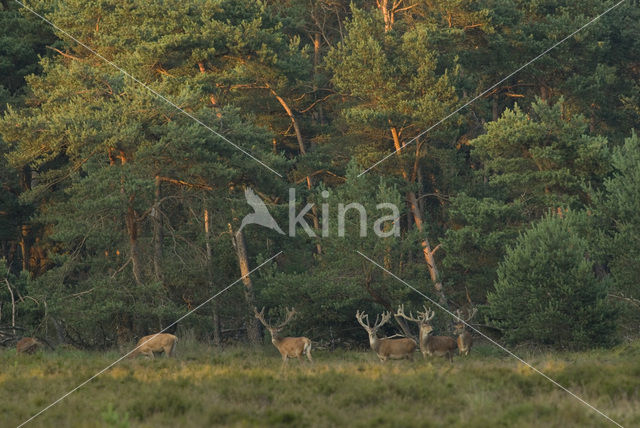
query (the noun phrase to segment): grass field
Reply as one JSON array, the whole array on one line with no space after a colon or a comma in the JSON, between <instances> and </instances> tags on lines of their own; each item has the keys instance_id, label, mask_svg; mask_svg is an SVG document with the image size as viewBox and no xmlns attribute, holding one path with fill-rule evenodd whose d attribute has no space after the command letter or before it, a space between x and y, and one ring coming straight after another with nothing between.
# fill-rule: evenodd
<instances>
[{"instance_id":1,"label":"grass field","mask_svg":"<svg viewBox=\"0 0 640 428\"><path fill-rule=\"evenodd\" d=\"M273 346L258 349L228 348L223 351L183 340L178 346L177 359L140 359L123 361L32 421L28 426L72 427L287 426L402 426L542 427L615 426L603 417L512 358L504 356L488 345L477 346L468 358L456 357L453 366L441 359L424 361L418 353L414 362L402 361L381 364L371 352L341 351L315 351L313 364L290 361L286 370L281 371L279 355ZM640 426L640 342L608 350L591 351L587 353L523 354L534 365L624 426ZM0 351L0 427L17 425L116 359L120 354L61 350L17 357L14 350Z\"/></svg>"}]
</instances>

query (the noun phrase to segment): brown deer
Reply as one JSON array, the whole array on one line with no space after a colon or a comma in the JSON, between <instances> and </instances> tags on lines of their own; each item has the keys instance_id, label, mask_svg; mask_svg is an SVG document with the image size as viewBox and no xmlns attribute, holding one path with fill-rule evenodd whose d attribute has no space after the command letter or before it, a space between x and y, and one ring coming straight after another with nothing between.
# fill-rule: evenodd
<instances>
[{"instance_id":1,"label":"brown deer","mask_svg":"<svg viewBox=\"0 0 640 428\"><path fill-rule=\"evenodd\" d=\"M454 334L458 334L457 341L458 349L460 354L465 356L469 355L472 345L472 336L466 328L469 321L475 316L477 312L477 308L473 307L467 318L463 320L460 309L456 311L457 315Z\"/></svg>"},{"instance_id":2,"label":"brown deer","mask_svg":"<svg viewBox=\"0 0 640 428\"><path fill-rule=\"evenodd\" d=\"M166 358L173 356L178 339L176 336L166 333L161 333L157 334L142 337L138 342L135 349L127 358L134 358L139 355L144 355L154 360L154 353L159 353L164 352Z\"/></svg>"},{"instance_id":3,"label":"brown deer","mask_svg":"<svg viewBox=\"0 0 640 428\"><path fill-rule=\"evenodd\" d=\"M311 363L313 360L311 354L311 340L306 337L280 337L279 332L292 320L296 313L295 309L286 309L287 314L284 321L279 325L275 327L270 325L264 318L264 306L260 312L254 307L255 316L264 326L270 333L273 345L277 348L281 355L283 360L283 367L287 362L289 358L296 358L301 362L303 353Z\"/></svg>"},{"instance_id":4,"label":"brown deer","mask_svg":"<svg viewBox=\"0 0 640 428\"><path fill-rule=\"evenodd\" d=\"M17 342L16 347L16 352L19 353L34 354L38 349L42 348L42 343L36 339L31 337L25 337Z\"/></svg>"},{"instance_id":5,"label":"brown deer","mask_svg":"<svg viewBox=\"0 0 640 428\"><path fill-rule=\"evenodd\" d=\"M428 355L442 356L449 359L452 362L453 353L457 347L457 343L453 338L446 336L432 336L433 328L430 321L436 314L424 305L424 312L417 312L418 316L415 318L411 312L408 317L404 312L404 307L400 304L396 315L410 321L418 323L419 327L419 332L420 348L424 358Z\"/></svg>"},{"instance_id":6,"label":"brown deer","mask_svg":"<svg viewBox=\"0 0 640 428\"><path fill-rule=\"evenodd\" d=\"M369 324L368 315L363 312L357 311L356 318L359 323L367 332L369 336L369 341L371 348L377 355L380 360L384 362L388 359L407 359L412 360L414 351L417 347L417 343L412 338L400 338L396 339L386 338L377 338L377 332L384 324L388 322L391 316L391 312L384 312L381 317L378 315L372 328Z\"/></svg>"}]
</instances>

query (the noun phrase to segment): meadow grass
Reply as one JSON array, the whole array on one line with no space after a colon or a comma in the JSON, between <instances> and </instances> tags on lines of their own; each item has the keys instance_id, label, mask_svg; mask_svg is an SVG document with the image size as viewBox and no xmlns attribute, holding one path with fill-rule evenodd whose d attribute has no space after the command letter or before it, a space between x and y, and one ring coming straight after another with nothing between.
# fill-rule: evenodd
<instances>
[{"instance_id":1,"label":"meadow grass","mask_svg":"<svg viewBox=\"0 0 640 428\"><path fill-rule=\"evenodd\" d=\"M165 358L125 360L35 419L28 426L82 427L269 426L405 426L532 427L615 426L604 418L511 357L504 356L488 345L477 346L469 357L457 357L451 365L442 359L424 360L417 352L414 361L398 361L381 364L371 351L314 351L314 364L291 361L283 371L279 355L271 345L263 348L231 347L222 350L188 341L180 341L176 359ZM577 353L524 353L524 358L624 426L640 426L640 346L640 342L612 349ZM14 350L0 351L0 426L17 425L119 357L117 352L101 353L65 350L18 356Z\"/></svg>"}]
</instances>

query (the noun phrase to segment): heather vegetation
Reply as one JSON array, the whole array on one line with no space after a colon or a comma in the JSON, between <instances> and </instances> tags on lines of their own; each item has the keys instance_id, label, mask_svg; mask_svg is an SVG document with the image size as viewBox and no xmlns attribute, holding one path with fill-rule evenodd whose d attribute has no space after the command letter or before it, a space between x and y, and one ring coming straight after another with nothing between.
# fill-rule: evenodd
<instances>
[{"instance_id":1,"label":"heather vegetation","mask_svg":"<svg viewBox=\"0 0 640 428\"><path fill-rule=\"evenodd\" d=\"M50 395L66 389L133 347L139 338L162 331L178 336L177 361L129 361L92 385L90 406L78 395L51 414L64 426L70 407L96 424L174 425L188 417L195 424L339 424L420 425L428 413L434 425L567 425L597 425L604 421L491 347L487 338L519 351L627 425L638 423L632 387L640 319L640 106L640 7L636 1L587 0L165 0L35 0L28 6L60 28L54 28L15 1L0 1L0 388L14 398L0 401L14 423L45 404ZM361 310L373 319L402 305L407 314L428 313L434 335L454 336L452 313L475 314L467 331L481 346L449 366L438 359L377 365L368 348L367 335L354 316ZM320 349L315 366L290 367L285 379L278 376L278 357L263 326L287 318L286 334L310 339L287 342ZM388 316L377 336L406 335L423 345L410 319ZM23 337L38 338L35 355L16 358L15 345ZM606 14L513 75L514 71L615 4ZM261 208L269 220L254 222ZM164 384L157 373L173 373Z\"/></svg>"},{"instance_id":2,"label":"heather vegetation","mask_svg":"<svg viewBox=\"0 0 640 428\"><path fill-rule=\"evenodd\" d=\"M482 344L467 358L456 359L453 365L440 359L432 361L398 361L382 365L370 352L350 351L316 351L313 364L292 362L285 372L281 370L278 356L274 347L229 347L222 350L185 339L175 359L133 360L121 363L33 421L29 426L162 427L185 426L201 427L220 426L395 426L422 427L426 426L479 427L512 426L524 427L611 426L605 419L512 358L497 353L494 347ZM640 422L637 386L639 348L637 344L619 346L607 351L571 352L523 352L525 358L624 426L634 426ZM117 358L118 352L102 353L72 350L61 350L17 359L12 350L1 354L0 408L5 426L16 426L34 413Z\"/></svg>"}]
</instances>

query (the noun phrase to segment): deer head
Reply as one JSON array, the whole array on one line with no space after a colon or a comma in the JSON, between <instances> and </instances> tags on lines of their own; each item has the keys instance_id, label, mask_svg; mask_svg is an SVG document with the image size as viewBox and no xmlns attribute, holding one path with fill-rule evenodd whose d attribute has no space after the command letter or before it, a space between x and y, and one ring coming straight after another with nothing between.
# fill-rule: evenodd
<instances>
[{"instance_id":1,"label":"deer head","mask_svg":"<svg viewBox=\"0 0 640 428\"><path fill-rule=\"evenodd\" d=\"M390 312L383 312L381 316L379 315L376 316L376 320L373 326L374 327L370 326L368 316L367 314L358 310L356 314L356 319L360 324L367 332L369 336L370 340L377 337L376 335L378 330L385 324L390 320L391 314Z\"/></svg>"},{"instance_id":2,"label":"deer head","mask_svg":"<svg viewBox=\"0 0 640 428\"><path fill-rule=\"evenodd\" d=\"M255 316L263 325L270 333L273 339L277 338L280 331L293 319L296 314L295 309L286 308L286 316L284 321L277 326L273 326L265 320L264 313L265 308L263 307L259 313L255 307L254 309Z\"/></svg>"},{"instance_id":3,"label":"deer head","mask_svg":"<svg viewBox=\"0 0 640 428\"><path fill-rule=\"evenodd\" d=\"M465 331L468 324L471 320L477 313L477 308L473 307L467 314L466 318L463 317L460 309L456 310L456 318L454 326L455 329L454 334L461 334Z\"/></svg>"},{"instance_id":4,"label":"deer head","mask_svg":"<svg viewBox=\"0 0 640 428\"><path fill-rule=\"evenodd\" d=\"M417 316L414 316L412 312L407 316L404 312L404 305L400 305L395 315L403 318L411 322L415 322L419 325L420 329L421 336L430 332L434 329L433 328L430 323L430 320L434 317L435 313L425 306L423 306L424 312L417 312Z\"/></svg>"}]
</instances>

